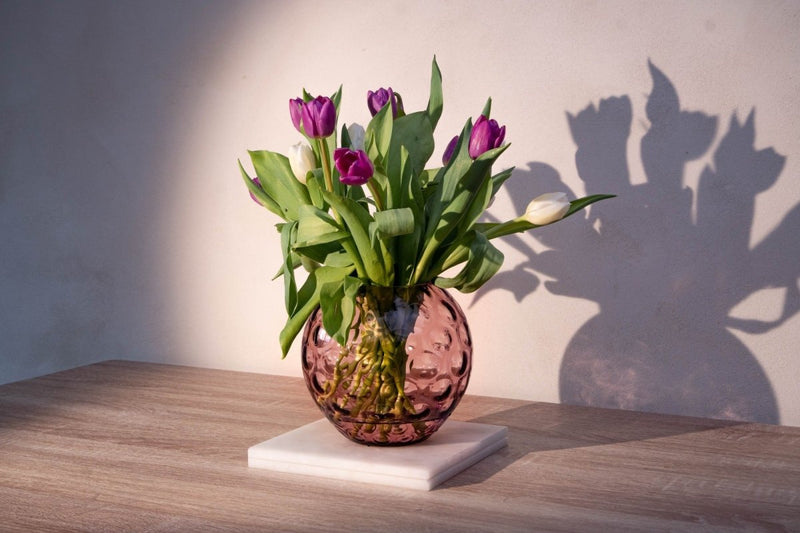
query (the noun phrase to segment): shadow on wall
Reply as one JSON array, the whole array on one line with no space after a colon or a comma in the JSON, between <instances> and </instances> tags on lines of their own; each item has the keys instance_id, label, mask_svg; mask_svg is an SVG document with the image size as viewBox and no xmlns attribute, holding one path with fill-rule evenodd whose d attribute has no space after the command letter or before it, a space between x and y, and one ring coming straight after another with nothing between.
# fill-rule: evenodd
<instances>
[{"instance_id":1,"label":"shadow on wall","mask_svg":"<svg viewBox=\"0 0 800 533\"><path fill-rule=\"evenodd\" d=\"M796 205L775 230L751 250L749 244L756 195L774 185L786 160L772 149L755 150L754 112L742 122L735 114L713 156L713 164L702 171L696 196L696 218L692 216L693 193L682 184L686 163L707 153L716 135L717 117L681 110L675 87L661 71L649 64L654 86L645 108L650 128L641 140L641 155L647 182L631 185L626 150L632 119L632 106L628 96L606 98L567 118L577 148L576 163L587 194L613 192L619 197L591 210L589 216L540 230L533 235L551 249L538 254L518 236L509 242L529 257L513 270L498 275L486 287L513 291L518 301L538 287L537 271L555 280L544 284L551 293L596 301L601 311L581 327L565 350L560 372L560 398L563 403L771 423L779 423L775 397L766 375L753 355L727 328L762 334L790 319L800 308L797 280L800 273L800 204ZM526 208L520 202L546 191L569 190L552 167L542 163L531 163L529 175L506 182L518 213ZM787 290L781 316L774 321L742 320L729 316L732 309L755 291L779 286Z\"/></svg>"}]
</instances>

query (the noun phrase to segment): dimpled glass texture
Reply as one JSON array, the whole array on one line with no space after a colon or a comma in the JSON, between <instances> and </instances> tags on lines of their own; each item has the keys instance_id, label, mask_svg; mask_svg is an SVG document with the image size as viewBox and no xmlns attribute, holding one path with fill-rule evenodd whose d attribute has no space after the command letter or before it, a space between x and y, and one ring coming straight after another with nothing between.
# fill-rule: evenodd
<instances>
[{"instance_id":1,"label":"dimpled glass texture","mask_svg":"<svg viewBox=\"0 0 800 533\"><path fill-rule=\"evenodd\" d=\"M324 329L320 309L315 310L307 321L302 342L302 369L308 389L325 416L344 436L358 443L377 445L403 445L422 441L438 430L455 408L466 390L472 366L472 342L465 316L456 301L444 290L431 283L412 287L365 287L356 298L355 314L347 345L343 349ZM375 363L376 358L384 363Z\"/></svg>"}]
</instances>

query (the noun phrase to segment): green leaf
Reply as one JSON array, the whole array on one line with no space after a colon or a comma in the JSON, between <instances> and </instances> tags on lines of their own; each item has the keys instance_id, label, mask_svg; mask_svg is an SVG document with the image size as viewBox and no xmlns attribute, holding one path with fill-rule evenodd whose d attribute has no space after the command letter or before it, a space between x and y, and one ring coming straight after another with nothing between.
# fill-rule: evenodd
<instances>
[{"instance_id":1,"label":"green leaf","mask_svg":"<svg viewBox=\"0 0 800 533\"><path fill-rule=\"evenodd\" d=\"M391 111L391 106L387 105L382 108L371 120L367 126L365 133L365 150L374 164L382 166L384 158L388 155L392 137L392 133L394 121Z\"/></svg>"},{"instance_id":2,"label":"green leaf","mask_svg":"<svg viewBox=\"0 0 800 533\"><path fill-rule=\"evenodd\" d=\"M379 170L376 169L371 179L370 190L374 189L377 190L377 194L386 201L388 206L392 208L392 201L387 192L391 190L389 178ZM355 189L360 190L362 187L350 187L350 189Z\"/></svg>"},{"instance_id":3,"label":"green leaf","mask_svg":"<svg viewBox=\"0 0 800 533\"><path fill-rule=\"evenodd\" d=\"M281 217L287 220L296 220L299 207L304 204L310 204L311 202L307 187L296 179L291 169L288 158L278 153L267 151L250 151L249 153L264 192L280 207Z\"/></svg>"},{"instance_id":4,"label":"green leaf","mask_svg":"<svg viewBox=\"0 0 800 533\"><path fill-rule=\"evenodd\" d=\"M340 197L327 191L323 191L323 197L342 218L355 246L355 250L347 250L356 255L352 258L355 265L363 265L365 273L369 279L378 284L387 284L387 275L383 259L383 255L373 248L373 242L368 231L373 220L366 207L356 201Z\"/></svg>"},{"instance_id":5,"label":"green leaf","mask_svg":"<svg viewBox=\"0 0 800 533\"><path fill-rule=\"evenodd\" d=\"M404 237L416 232L415 216L410 208L401 208L379 211L375 213L375 221L369 226L369 234L373 249L381 255L383 264L386 271L386 277L382 284L387 284L400 282L405 283L408 275L403 273L408 270L404 265L414 259L416 252L416 247L411 254L405 255L400 245Z\"/></svg>"},{"instance_id":6,"label":"green leaf","mask_svg":"<svg viewBox=\"0 0 800 533\"><path fill-rule=\"evenodd\" d=\"M346 124L343 124L341 130L341 143L342 147L352 148L352 142L349 135Z\"/></svg>"},{"instance_id":7,"label":"green leaf","mask_svg":"<svg viewBox=\"0 0 800 533\"><path fill-rule=\"evenodd\" d=\"M375 223L378 234L382 237L391 237L408 234L414 231L415 225L415 221L412 210L407 208L392 209L375 212L374 217Z\"/></svg>"},{"instance_id":8,"label":"green leaf","mask_svg":"<svg viewBox=\"0 0 800 533\"><path fill-rule=\"evenodd\" d=\"M325 212L311 205L303 205L298 212L299 220L296 238L295 248L301 248L338 241L348 237L348 235L332 216Z\"/></svg>"},{"instance_id":9,"label":"green leaf","mask_svg":"<svg viewBox=\"0 0 800 533\"><path fill-rule=\"evenodd\" d=\"M479 188L471 198L465 208L457 229L455 239L469 231L486 210L502 184L505 181L510 177L513 171L513 166L482 182Z\"/></svg>"},{"instance_id":10,"label":"green leaf","mask_svg":"<svg viewBox=\"0 0 800 533\"><path fill-rule=\"evenodd\" d=\"M410 284L419 252L419 244L423 231L425 197L420 186L420 180L414 174L411 165L407 164L408 158L408 153L405 147L401 147L402 177L403 184L399 191L404 199L406 204L411 211L412 215L413 231L407 234L399 236L394 244L394 260L395 284Z\"/></svg>"},{"instance_id":11,"label":"green leaf","mask_svg":"<svg viewBox=\"0 0 800 533\"><path fill-rule=\"evenodd\" d=\"M346 340L348 336L355 312L355 298L358 291L362 287L362 282L356 278L346 276L340 279L327 282L322 285L320 293L320 306L323 317L323 325L327 333L342 346L346 345Z\"/></svg>"},{"instance_id":12,"label":"green leaf","mask_svg":"<svg viewBox=\"0 0 800 533\"><path fill-rule=\"evenodd\" d=\"M427 114L430 120L432 129L435 129L441 116L443 108L442 75L434 55L432 66L429 101L427 107Z\"/></svg>"},{"instance_id":13,"label":"green leaf","mask_svg":"<svg viewBox=\"0 0 800 533\"><path fill-rule=\"evenodd\" d=\"M322 284L320 291L320 307L322 311L323 326L328 334L332 336L337 335L342 327L343 323L342 303L344 296L344 278L331 281Z\"/></svg>"},{"instance_id":14,"label":"green leaf","mask_svg":"<svg viewBox=\"0 0 800 533\"><path fill-rule=\"evenodd\" d=\"M342 87L341 83L339 87L337 90L334 94L331 95L331 99L337 112L337 118L338 116L338 111L340 107L341 100L342 94Z\"/></svg>"},{"instance_id":15,"label":"green leaf","mask_svg":"<svg viewBox=\"0 0 800 533\"><path fill-rule=\"evenodd\" d=\"M302 265L302 258L296 253L291 253L291 266L292 270L295 270ZM284 272L284 262L282 261L281 265L278 270L270 280L273 281L283 276Z\"/></svg>"},{"instance_id":16,"label":"green leaf","mask_svg":"<svg viewBox=\"0 0 800 533\"><path fill-rule=\"evenodd\" d=\"M427 226L423 241L422 253L417 264L413 282L419 282L430 278L429 265L436 263L435 256L444 253L449 247L447 243L458 241L468 228L460 226L476 195L483 190L485 198L488 191L484 182L491 179L490 174L492 164L509 145L505 145L486 152L474 161L469 157L467 143L472 127L471 121L468 121L460 137L453 157L437 176L435 190L428 200L427 207L428 214L426 222Z\"/></svg>"},{"instance_id":17,"label":"green leaf","mask_svg":"<svg viewBox=\"0 0 800 533\"><path fill-rule=\"evenodd\" d=\"M492 100L493 99L489 98L486 103L481 113L484 116L488 118L490 117L491 110Z\"/></svg>"},{"instance_id":18,"label":"green leaf","mask_svg":"<svg viewBox=\"0 0 800 533\"><path fill-rule=\"evenodd\" d=\"M413 175L418 176L424 171L425 166L432 155L435 147L432 124L427 112L417 112L395 119L394 122L391 143L387 160L385 164L388 176L393 177L401 175L401 150L403 146L408 152L408 164L410 164ZM398 207L404 204L395 202L394 206ZM390 184L395 187L394 183Z\"/></svg>"},{"instance_id":19,"label":"green leaf","mask_svg":"<svg viewBox=\"0 0 800 533\"><path fill-rule=\"evenodd\" d=\"M492 199L497 193L505 181L510 178L515 168L511 167L504 170L495 175L491 177L492 185Z\"/></svg>"},{"instance_id":20,"label":"green leaf","mask_svg":"<svg viewBox=\"0 0 800 533\"><path fill-rule=\"evenodd\" d=\"M362 281L357 278L350 276L343 278L344 284L344 294L341 306L343 328L334 335L334 339L342 346L346 344L355 313L356 296L363 285Z\"/></svg>"},{"instance_id":21,"label":"green leaf","mask_svg":"<svg viewBox=\"0 0 800 533\"><path fill-rule=\"evenodd\" d=\"M297 228L297 222L287 224L283 225L281 232L281 247L284 260L282 269L283 271L284 285L285 307L288 314L292 314L296 308L297 302L297 295L296 284L294 276L294 264L292 256L292 248Z\"/></svg>"},{"instance_id":22,"label":"green leaf","mask_svg":"<svg viewBox=\"0 0 800 533\"><path fill-rule=\"evenodd\" d=\"M261 205L282 218L284 218L284 214L279 205L262 190L250 177L245 170L240 161L238 162L241 174L250 193L254 195L261 204Z\"/></svg>"},{"instance_id":23,"label":"green leaf","mask_svg":"<svg viewBox=\"0 0 800 533\"><path fill-rule=\"evenodd\" d=\"M310 296L303 300L303 304L294 314L289 316L284 326L279 335L279 341L282 352L282 358L285 358L290 348L292 343L319 302L319 294L312 291L316 286L312 286L310 291L305 292L312 292ZM316 277L311 273L302 288L306 288L310 284L315 285L316 281Z\"/></svg>"},{"instance_id":24,"label":"green leaf","mask_svg":"<svg viewBox=\"0 0 800 533\"><path fill-rule=\"evenodd\" d=\"M503 254L489 242L489 241L482 233L472 232L473 237L469 247L469 254L466 264L459 274L453 278L436 278L435 284L443 288L455 288L466 293L472 292L478 289L496 273L503 264Z\"/></svg>"},{"instance_id":25,"label":"green leaf","mask_svg":"<svg viewBox=\"0 0 800 533\"><path fill-rule=\"evenodd\" d=\"M594 203L599 201L616 197L616 195L610 194L595 194L580 198L570 202L570 207L569 209L562 219L572 215L573 214Z\"/></svg>"},{"instance_id":26,"label":"green leaf","mask_svg":"<svg viewBox=\"0 0 800 533\"><path fill-rule=\"evenodd\" d=\"M324 265L334 267L348 267L351 271L355 268L351 259L347 253L343 251L336 251L338 252L333 252L327 255L323 261Z\"/></svg>"},{"instance_id":27,"label":"green leaf","mask_svg":"<svg viewBox=\"0 0 800 533\"><path fill-rule=\"evenodd\" d=\"M313 205L319 209L324 210L328 207L323 200L321 191L325 188L323 172L321 168L313 170L311 175L307 177L306 185Z\"/></svg>"},{"instance_id":28,"label":"green leaf","mask_svg":"<svg viewBox=\"0 0 800 533\"><path fill-rule=\"evenodd\" d=\"M289 315L286 323L280 334L279 339L282 351L282 357L286 357L292 343L315 308L320 304L320 287L328 282L339 280L351 273L353 269L346 267L342 268L323 266L310 272L306 281L298 292L297 299L299 304L293 313Z\"/></svg>"},{"instance_id":29,"label":"green leaf","mask_svg":"<svg viewBox=\"0 0 800 533\"><path fill-rule=\"evenodd\" d=\"M502 223L489 223L475 224L473 227L478 231L491 239L536 228L542 226L533 224L521 217L510 221ZM556 223L578 212L588 206L596 202L607 199L613 198L617 195L603 194L596 194L574 200L570 204L570 208L560 220L552 223Z\"/></svg>"}]
</instances>

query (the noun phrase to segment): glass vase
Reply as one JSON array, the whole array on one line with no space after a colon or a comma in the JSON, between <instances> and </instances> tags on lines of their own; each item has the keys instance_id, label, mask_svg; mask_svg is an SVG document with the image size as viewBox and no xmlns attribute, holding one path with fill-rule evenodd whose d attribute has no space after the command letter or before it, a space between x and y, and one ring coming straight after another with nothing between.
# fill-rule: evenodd
<instances>
[{"instance_id":1,"label":"glass vase","mask_svg":"<svg viewBox=\"0 0 800 533\"><path fill-rule=\"evenodd\" d=\"M355 314L347 343L343 347L326 333L319 307L307 320L302 340L302 369L308 389L325 416L344 436L358 443L377 445L404 445L424 440L438 430L455 408L466 390L472 366L472 342L464 312L448 292L430 283L408 287L364 286L356 297Z\"/></svg>"}]
</instances>

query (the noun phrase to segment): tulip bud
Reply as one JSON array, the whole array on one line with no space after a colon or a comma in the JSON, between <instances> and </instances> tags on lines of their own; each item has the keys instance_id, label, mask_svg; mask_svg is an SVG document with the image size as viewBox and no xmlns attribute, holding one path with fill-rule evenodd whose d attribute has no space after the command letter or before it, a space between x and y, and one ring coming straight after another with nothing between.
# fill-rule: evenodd
<instances>
[{"instance_id":1,"label":"tulip bud","mask_svg":"<svg viewBox=\"0 0 800 533\"><path fill-rule=\"evenodd\" d=\"M263 206L263 205L259 199L251 192L249 194L253 201L257 203L258 205ZM260 179L257 177L251 179L252 182L261 190L261 186Z\"/></svg>"},{"instance_id":2,"label":"tulip bud","mask_svg":"<svg viewBox=\"0 0 800 533\"><path fill-rule=\"evenodd\" d=\"M312 138L324 138L329 136L334 132L336 121L336 110L332 100L327 97L319 96L314 99L301 105L296 104L299 99L290 100L290 111L294 125L300 132ZM296 119L297 110L299 107L300 117L299 123Z\"/></svg>"},{"instance_id":3,"label":"tulip bud","mask_svg":"<svg viewBox=\"0 0 800 533\"><path fill-rule=\"evenodd\" d=\"M442 161L443 165L447 165L451 159L453 155L454 151L460 137L456 136L451 139L444 152L442 157Z\"/></svg>"},{"instance_id":4,"label":"tulip bud","mask_svg":"<svg viewBox=\"0 0 800 533\"><path fill-rule=\"evenodd\" d=\"M469 149L469 154L472 159L475 159L488 150L499 147L503 142L505 135L505 126L500 127L498 123L493 119L489 119L485 116L481 115L474 125L470 136Z\"/></svg>"},{"instance_id":5,"label":"tulip bud","mask_svg":"<svg viewBox=\"0 0 800 533\"><path fill-rule=\"evenodd\" d=\"M360 124L354 123L349 125L347 129L348 133L351 143L351 148L354 150L364 150L365 133L365 129Z\"/></svg>"},{"instance_id":6,"label":"tulip bud","mask_svg":"<svg viewBox=\"0 0 800 533\"><path fill-rule=\"evenodd\" d=\"M334 151L334 159L335 165L340 174L340 182L346 185L362 185L367 183L374 173L374 168L369 158L365 152L361 150L356 151L345 148L339 148Z\"/></svg>"},{"instance_id":7,"label":"tulip bud","mask_svg":"<svg viewBox=\"0 0 800 533\"><path fill-rule=\"evenodd\" d=\"M289 107L291 119L294 126L300 133L304 133L301 126L301 119L302 109L304 105L304 102L301 98L289 99Z\"/></svg>"},{"instance_id":8,"label":"tulip bud","mask_svg":"<svg viewBox=\"0 0 800 533\"><path fill-rule=\"evenodd\" d=\"M392 110L392 114L395 119L398 115L402 116L404 113L402 101L396 93L390 88L387 89L381 88L374 92L372 91L368 91L367 98L368 107L372 116L374 116L389 102L391 102Z\"/></svg>"},{"instance_id":9,"label":"tulip bud","mask_svg":"<svg viewBox=\"0 0 800 533\"><path fill-rule=\"evenodd\" d=\"M316 162L314 154L310 146L302 141L289 148L288 155L291 169L297 179L302 183L306 184L306 177L308 172L316 168Z\"/></svg>"},{"instance_id":10,"label":"tulip bud","mask_svg":"<svg viewBox=\"0 0 800 533\"><path fill-rule=\"evenodd\" d=\"M527 207L524 217L528 222L539 226L549 224L562 219L571 206L566 193L560 192L542 194L531 201Z\"/></svg>"}]
</instances>

